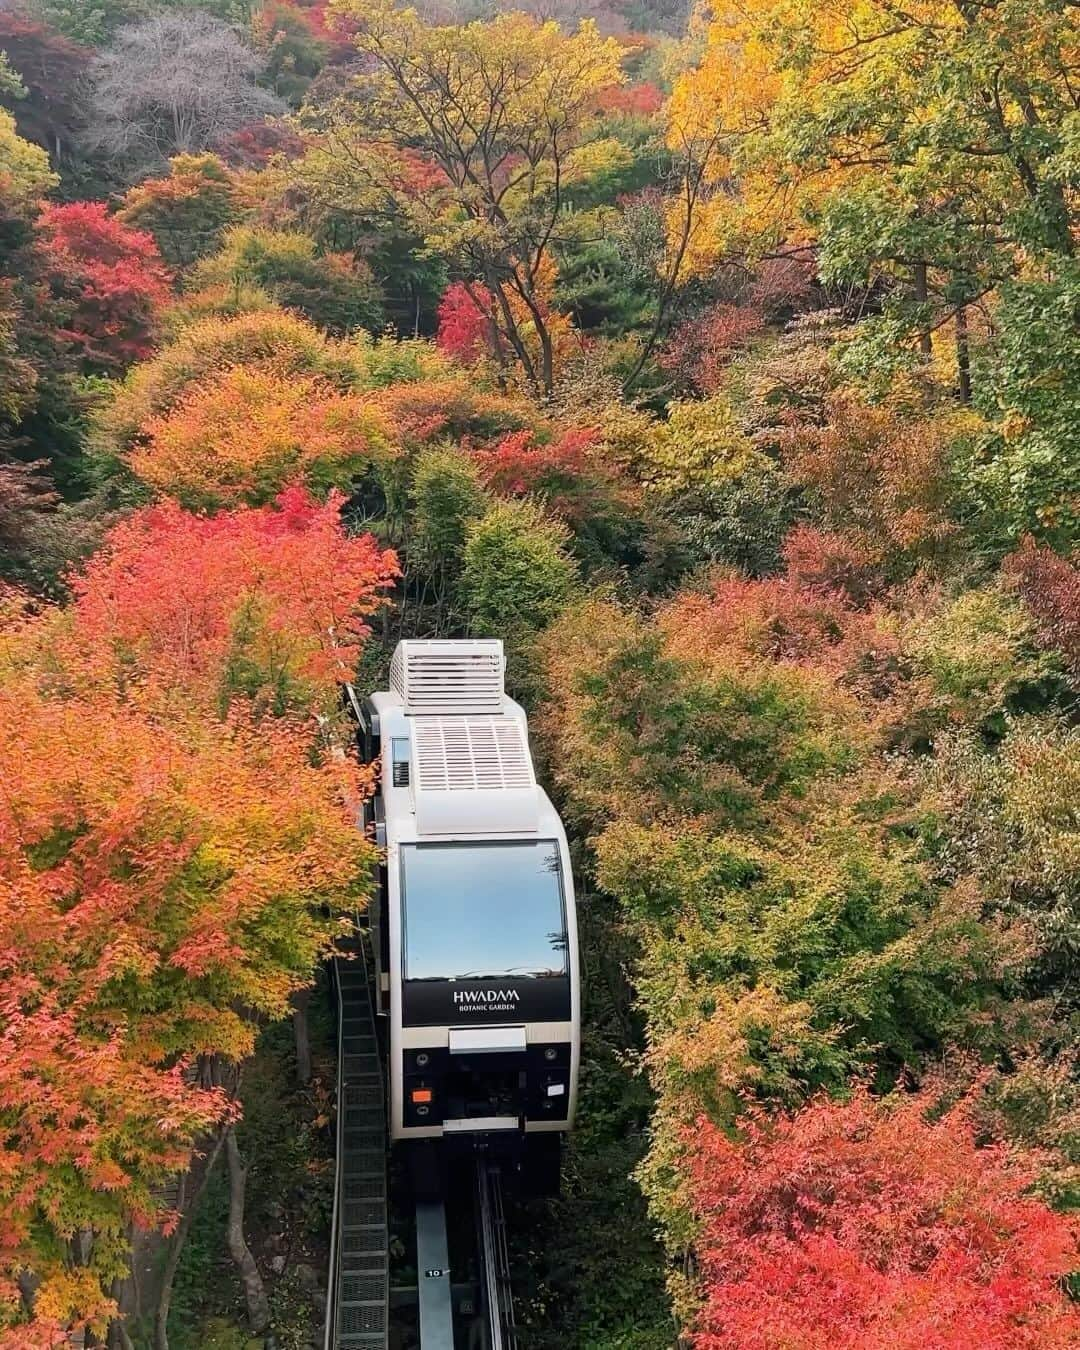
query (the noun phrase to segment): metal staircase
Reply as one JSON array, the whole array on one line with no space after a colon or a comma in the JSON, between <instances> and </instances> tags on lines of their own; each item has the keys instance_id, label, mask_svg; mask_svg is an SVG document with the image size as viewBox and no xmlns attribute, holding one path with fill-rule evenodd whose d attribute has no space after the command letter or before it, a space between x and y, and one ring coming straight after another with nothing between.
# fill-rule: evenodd
<instances>
[{"instance_id":1,"label":"metal staircase","mask_svg":"<svg viewBox=\"0 0 1080 1350\"><path fill-rule=\"evenodd\" d=\"M389 1242L387 1200L387 1135L384 1082L376 1028L369 965L363 943L353 960L335 960L334 973L338 996L338 1071L337 1173L332 1240L330 1285L325 1350L387 1350L389 1330Z\"/></svg>"}]
</instances>

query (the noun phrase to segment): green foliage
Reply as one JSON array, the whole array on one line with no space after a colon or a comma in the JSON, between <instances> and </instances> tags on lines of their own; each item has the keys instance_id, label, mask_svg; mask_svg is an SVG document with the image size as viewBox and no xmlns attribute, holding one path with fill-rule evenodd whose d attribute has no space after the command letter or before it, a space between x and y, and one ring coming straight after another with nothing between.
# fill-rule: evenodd
<instances>
[{"instance_id":1,"label":"green foliage","mask_svg":"<svg viewBox=\"0 0 1080 1350\"><path fill-rule=\"evenodd\" d=\"M599 602L570 611L540 641L552 702L544 720L556 773L579 820L594 835L600 884L617 897L639 946L633 979L647 1023L648 1067L658 1098L652 1146L638 1173L671 1244L693 1241L682 1190L681 1127L703 1112L730 1129L749 1094L770 1105L796 1106L817 1090L843 1093L852 1075L867 1075L883 1089L954 1041L990 1054L1002 1042L1006 993L1026 966L1028 951L1019 934L989 917L971 875L942 871L938 850L918 829L923 805L912 782L887 756L889 717L931 715L992 730L1003 708L1039 688L1054 665L1032 647L1033 625L1013 598L998 590L976 590L923 608L902 627L903 688L866 676L890 645L888 620L862 615L835 593L800 588L791 580L757 582L719 579L715 594L684 595L646 620ZM876 706L892 692L897 710Z\"/></svg>"},{"instance_id":2,"label":"green foliage","mask_svg":"<svg viewBox=\"0 0 1080 1350\"><path fill-rule=\"evenodd\" d=\"M579 891L579 931L585 969L583 983L583 1032L578 1122L564 1160L562 1193L554 1203L511 1213L510 1231L515 1267L515 1308L520 1329L534 1350L562 1350L565 1346L610 1350L670 1350L673 1326L663 1285L664 1262L632 1173L646 1150L652 1094L638 1063L643 1029L630 1007L623 971L633 957L634 943L609 896Z\"/></svg>"},{"instance_id":3,"label":"green foliage","mask_svg":"<svg viewBox=\"0 0 1080 1350\"><path fill-rule=\"evenodd\" d=\"M361 327L376 333L384 324L380 292L367 266L343 255L319 253L315 240L301 233L238 225L226 232L220 252L200 263L193 271L190 284L194 289L229 286L262 288L282 305L300 313L323 330L340 335Z\"/></svg>"},{"instance_id":4,"label":"green foliage","mask_svg":"<svg viewBox=\"0 0 1080 1350\"><path fill-rule=\"evenodd\" d=\"M333 1185L332 1136L323 1119L329 1103L328 1085L317 1077L306 1090L296 1087L291 1026L279 1024L266 1027L245 1069L240 1092L244 1115L237 1134L248 1172L246 1200L246 1234L267 1281L273 1331L281 1350L303 1350L319 1321L310 1282L302 1279L296 1267L318 1268L329 1233ZM227 1172L220 1163L202 1202L183 1253L174 1291L168 1336L173 1350L247 1350L253 1344L245 1326L243 1295L234 1266L223 1258L228 1210ZM326 1070L332 1062L328 1006L321 997L312 999L311 1037L317 1070ZM266 1268L272 1253L288 1258L283 1273L274 1275Z\"/></svg>"},{"instance_id":5,"label":"green foliage","mask_svg":"<svg viewBox=\"0 0 1080 1350\"><path fill-rule=\"evenodd\" d=\"M217 248L223 231L240 215L233 175L215 154L177 155L170 162L169 177L145 180L128 191L119 215L126 223L153 236L163 257L174 267L184 267Z\"/></svg>"},{"instance_id":6,"label":"green foliage","mask_svg":"<svg viewBox=\"0 0 1080 1350\"><path fill-rule=\"evenodd\" d=\"M14 70L11 66L6 52L0 50L0 100L14 101L24 98L27 92L18 71Z\"/></svg>"},{"instance_id":7,"label":"green foliage","mask_svg":"<svg viewBox=\"0 0 1080 1350\"><path fill-rule=\"evenodd\" d=\"M996 318L999 330L980 397L997 423L996 430L967 469L970 488L985 513L994 542L1015 543L1027 531L1060 547L1074 543L1080 530L1080 393L1075 376L1080 360L1080 265L1061 260L1050 279L1018 281L1005 287Z\"/></svg>"},{"instance_id":8,"label":"green foliage","mask_svg":"<svg viewBox=\"0 0 1080 1350\"><path fill-rule=\"evenodd\" d=\"M467 534L471 524L484 515L487 503L475 464L457 448L435 446L424 450L417 457L412 477L408 523L408 559L430 575L458 572L462 563Z\"/></svg>"},{"instance_id":9,"label":"green foliage","mask_svg":"<svg viewBox=\"0 0 1080 1350\"><path fill-rule=\"evenodd\" d=\"M566 551L569 535L565 527L545 517L540 509L530 501L509 501L492 504L483 516L469 525L463 554L462 595L471 631L478 636L499 633L518 641L545 627L571 602L577 583L576 567Z\"/></svg>"},{"instance_id":10,"label":"green foliage","mask_svg":"<svg viewBox=\"0 0 1080 1350\"><path fill-rule=\"evenodd\" d=\"M669 810L705 818L720 825L753 824L762 803L782 795L804 796L818 777L850 766L857 742L850 726L851 710L841 701L830 707L813 677L797 669L733 661L706 662L677 654L654 626L632 621L609 606L595 604L569 614L545 644L553 686L565 697L558 771L573 802L588 808L594 820L622 814L641 820Z\"/></svg>"},{"instance_id":11,"label":"green foliage","mask_svg":"<svg viewBox=\"0 0 1080 1350\"><path fill-rule=\"evenodd\" d=\"M584 331L618 335L642 326L652 317L653 299L641 286L633 264L607 228L607 221L601 217L594 222L586 220L582 224L590 237L575 247L568 243L559 253L559 271L554 298L559 309L573 316L576 326Z\"/></svg>"},{"instance_id":12,"label":"green foliage","mask_svg":"<svg viewBox=\"0 0 1080 1350\"><path fill-rule=\"evenodd\" d=\"M998 587L965 591L950 602L901 623L902 638L916 675L924 678L929 688L923 704L934 720L968 724L998 736L1004 731L1008 712L1043 708L1053 693L1062 691L1063 673L1059 657L1038 647L1034 622L1017 599Z\"/></svg>"},{"instance_id":13,"label":"green foliage","mask_svg":"<svg viewBox=\"0 0 1080 1350\"><path fill-rule=\"evenodd\" d=\"M767 458L755 449L745 432L727 396L717 395L706 400L682 400L671 404L667 421L657 424L644 471L649 482L664 492L701 488L723 489L746 479L769 473L771 466Z\"/></svg>"},{"instance_id":14,"label":"green foliage","mask_svg":"<svg viewBox=\"0 0 1080 1350\"><path fill-rule=\"evenodd\" d=\"M148 0L88 0L33 0L28 0L28 10L52 29L75 41L90 47L102 45L123 25L144 17L152 10Z\"/></svg>"},{"instance_id":15,"label":"green foliage","mask_svg":"<svg viewBox=\"0 0 1080 1350\"><path fill-rule=\"evenodd\" d=\"M397 384L406 384L448 380L456 374L454 365L429 341L408 338L397 340L388 335L373 337L365 332L358 332L352 337L351 346L361 367L365 388L380 389Z\"/></svg>"},{"instance_id":16,"label":"green foliage","mask_svg":"<svg viewBox=\"0 0 1080 1350\"><path fill-rule=\"evenodd\" d=\"M1022 718L1011 724L999 746L991 751L971 734L956 733L943 740L928 772L932 808L925 830L948 876L974 875L992 904L1025 924L1033 940L1034 963L1027 975L1036 989L1055 991L1055 1015L1066 1027L1080 1007L1070 976L1080 955L1080 852L1074 806L1080 786L1080 732L1056 719Z\"/></svg>"},{"instance_id":17,"label":"green foliage","mask_svg":"<svg viewBox=\"0 0 1080 1350\"><path fill-rule=\"evenodd\" d=\"M723 486L704 485L698 489L674 494L664 502L664 509L680 526L692 557L705 562L730 564L753 576L761 576L777 571L781 564L783 543L795 520L796 508L791 491L778 470L766 464L759 464L751 472Z\"/></svg>"},{"instance_id":18,"label":"green foliage","mask_svg":"<svg viewBox=\"0 0 1080 1350\"><path fill-rule=\"evenodd\" d=\"M255 287L230 285L214 287L180 296L161 316L162 327L171 338L177 338L182 330L209 318L234 318L242 315L280 311L280 307L267 292Z\"/></svg>"},{"instance_id":19,"label":"green foliage","mask_svg":"<svg viewBox=\"0 0 1080 1350\"><path fill-rule=\"evenodd\" d=\"M329 44L315 33L303 10L281 0L271 0L261 7L256 26L256 40L265 57L263 81L292 107L299 107L307 90L325 63L330 50Z\"/></svg>"},{"instance_id":20,"label":"green foliage","mask_svg":"<svg viewBox=\"0 0 1080 1350\"><path fill-rule=\"evenodd\" d=\"M170 1310L169 1341L174 1350L204 1350L208 1339L219 1342L225 1335L225 1350L232 1350L229 1341L236 1345L239 1338L238 1328L225 1329L208 1324L201 1315L206 1307L222 1303L229 1307L235 1300L236 1294L227 1268L223 1270L221 1254L224 1249L228 1209L228 1185L223 1170L219 1167L208 1183L190 1231L175 1282Z\"/></svg>"},{"instance_id":21,"label":"green foliage","mask_svg":"<svg viewBox=\"0 0 1080 1350\"><path fill-rule=\"evenodd\" d=\"M740 1090L756 1090L768 1099L797 1100L802 1093L825 1086L838 1090L862 1063L876 1066L884 1084L922 1052L961 1031L964 1012L982 1012L992 994L1003 946L979 920L977 904L960 892L948 898L934 891L911 843L827 800L825 808L764 849L737 838L625 825L605 831L599 853L601 882L622 898L642 934L639 985L649 1007L652 1044L663 1057L661 1075L672 1091L686 1091L723 1116Z\"/></svg>"}]
</instances>

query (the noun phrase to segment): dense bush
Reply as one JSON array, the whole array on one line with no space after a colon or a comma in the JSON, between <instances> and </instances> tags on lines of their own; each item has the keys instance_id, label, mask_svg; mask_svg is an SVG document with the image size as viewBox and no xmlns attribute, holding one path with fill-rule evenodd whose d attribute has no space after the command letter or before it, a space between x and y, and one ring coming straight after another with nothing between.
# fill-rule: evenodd
<instances>
[{"instance_id":1,"label":"dense bush","mask_svg":"<svg viewBox=\"0 0 1080 1350\"><path fill-rule=\"evenodd\" d=\"M220 251L199 263L192 273L191 285L196 289L230 285L259 287L285 307L298 312L327 332L340 335L358 328L379 332L384 322L380 292L367 265L343 254L320 254L314 240L303 234L236 225L225 234Z\"/></svg>"}]
</instances>

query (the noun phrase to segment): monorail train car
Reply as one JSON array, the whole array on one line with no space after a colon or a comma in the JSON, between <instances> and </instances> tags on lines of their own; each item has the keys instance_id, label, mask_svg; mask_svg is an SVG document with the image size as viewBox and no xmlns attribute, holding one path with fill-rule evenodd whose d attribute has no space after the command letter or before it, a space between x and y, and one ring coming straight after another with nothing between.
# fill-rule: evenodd
<instances>
[{"instance_id":1,"label":"monorail train car","mask_svg":"<svg viewBox=\"0 0 1080 1350\"><path fill-rule=\"evenodd\" d=\"M580 1049L580 993L574 891L565 830L549 798L535 780L525 712L505 694L503 643L492 640L405 640L394 651L389 689L362 701L349 694L359 724L362 754L378 769L378 787L369 807L371 827L386 857L371 918L378 969L378 1009L389 1018L390 1133L392 1141L433 1140L474 1148L477 1142L520 1165L548 1190L558 1178L559 1137L573 1125Z\"/></svg>"}]
</instances>

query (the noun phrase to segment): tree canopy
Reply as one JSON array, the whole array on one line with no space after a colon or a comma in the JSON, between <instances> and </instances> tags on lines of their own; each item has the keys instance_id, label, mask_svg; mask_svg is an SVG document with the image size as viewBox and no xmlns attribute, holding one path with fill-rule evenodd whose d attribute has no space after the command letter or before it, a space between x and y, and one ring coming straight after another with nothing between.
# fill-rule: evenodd
<instances>
[{"instance_id":1,"label":"tree canopy","mask_svg":"<svg viewBox=\"0 0 1080 1350\"><path fill-rule=\"evenodd\" d=\"M321 968L355 933L380 857L358 823L372 785L341 709L341 684L378 689L401 637L503 638L509 692L527 708L536 766L570 833L584 978L579 1106L559 1200L516 1208L515 1312L535 1350L815 1350L824 1346L999 1350L1077 1344L1080 688L1080 273L1077 268L1080 96L1076 5L975 0L755 0L736 8L658 0L424 0L0 0L0 1350L51 1350L75 1342L180 1350L319 1340L336 1100Z\"/></svg>"}]
</instances>

